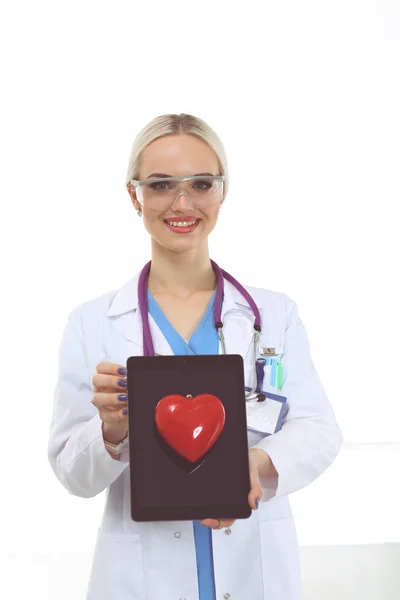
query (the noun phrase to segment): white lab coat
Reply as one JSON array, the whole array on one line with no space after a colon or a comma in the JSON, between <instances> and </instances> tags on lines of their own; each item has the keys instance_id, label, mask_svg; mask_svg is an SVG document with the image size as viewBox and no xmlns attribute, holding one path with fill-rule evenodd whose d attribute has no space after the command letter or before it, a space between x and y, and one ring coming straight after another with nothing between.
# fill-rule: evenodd
<instances>
[{"instance_id":1,"label":"white lab coat","mask_svg":"<svg viewBox=\"0 0 400 600\"><path fill-rule=\"evenodd\" d=\"M138 274L120 289L85 303L71 311L63 334L59 354L59 370L49 442L49 459L56 476L71 494L87 498L92 497L107 489L105 509L96 544L87 600L198 600L197 570L192 522L135 523L130 516L129 449L125 448L120 462L110 457L103 444L100 418L91 400L93 396L91 379L98 363L104 360L124 365L129 356L142 354L142 330L137 293ZM342 436L331 407L312 362L306 331L299 317L296 303L285 294L247 286L261 312L262 326L261 346L283 348L284 372L288 374L281 393L288 398L288 409L281 431L271 436L255 431L248 431L249 444L265 450L270 456L280 477L263 482L263 500L249 519L237 520L231 528L212 531L216 592L217 600L298 600L302 597L297 540L288 495L310 484L332 463L341 448ZM246 385L252 386L252 322L245 314L252 315L247 303L232 285L225 280L225 294L222 314L235 310L227 316L224 328L227 352L241 354L245 362ZM150 325L156 354L172 354L172 350L151 316Z\"/></svg>"}]
</instances>

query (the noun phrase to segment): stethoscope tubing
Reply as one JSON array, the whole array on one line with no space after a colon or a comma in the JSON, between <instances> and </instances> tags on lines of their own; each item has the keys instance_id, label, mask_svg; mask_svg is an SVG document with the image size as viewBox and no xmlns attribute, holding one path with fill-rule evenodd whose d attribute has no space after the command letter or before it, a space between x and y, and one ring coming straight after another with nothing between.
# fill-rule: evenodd
<instances>
[{"instance_id":1,"label":"stethoscope tubing","mask_svg":"<svg viewBox=\"0 0 400 600\"><path fill-rule=\"evenodd\" d=\"M248 303L253 313L254 317L253 352L253 380L251 392L246 393L246 400L255 399L258 394L255 394L257 387L257 349L260 337L261 329L261 318L260 313L256 304L251 296L247 291L235 278L221 268L211 259L212 266L216 275L217 280L216 297L214 307L214 320L218 335L221 345L222 353L226 355L226 345L223 330L223 322L221 321L224 289L224 278L228 280L242 295ZM143 352L144 356L155 356L154 346L151 334L148 315L147 288L147 284L152 261L149 261L142 270L139 277L138 286L138 291L139 309L142 321L143 339Z\"/></svg>"}]
</instances>

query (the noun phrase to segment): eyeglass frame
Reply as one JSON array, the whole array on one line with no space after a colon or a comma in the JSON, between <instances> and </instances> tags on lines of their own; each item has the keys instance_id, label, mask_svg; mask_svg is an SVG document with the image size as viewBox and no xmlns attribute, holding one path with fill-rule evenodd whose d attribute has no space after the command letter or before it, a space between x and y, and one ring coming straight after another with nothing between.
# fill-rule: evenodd
<instances>
[{"instance_id":1,"label":"eyeglass frame","mask_svg":"<svg viewBox=\"0 0 400 600\"><path fill-rule=\"evenodd\" d=\"M144 180L137 180L131 179L129 183L136 187L136 186L140 186L144 185L148 183L152 183L164 181L174 181L197 180L212 179L216 181L226 182L226 176L216 175L198 175L196 176L184 176L182 177L178 176L174 176L162 178L152 178Z\"/></svg>"},{"instance_id":2,"label":"eyeglass frame","mask_svg":"<svg viewBox=\"0 0 400 600\"><path fill-rule=\"evenodd\" d=\"M175 181L198 180L203 181L212 179L213 181L226 182L226 176L216 175L198 175L196 176L174 176L162 178L151 178L144 180L136 180L132 179L129 183L136 187L142 186L146 184L168 181ZM143 201L137 195L137 198L143 206ZM174 201L176 201L176 197Z\"/></svg>"},{"instance_id":3,"label":"eyeglass frame","mask_svg":"<svg viewBox=\"0 0 400 600\"><path fill-rule=\"evenodd\" d=\"M135 187L142 186L146 184L167 181L173 181L200 180L211 179L214 181L218 181L222 183L226 182L226 176L216 175L195 175L191 176L175 176L167 177L151 178L144 180L136 180L132 179L128 182ZM137 193L137 199L142 206L144 206L144 202ZM178 197L182 196L182 191L173 201L171 205L172 206L174 205ZM191 204L193 208L193 202L190 200ZM223 195L223 188L222 191L222 197Z\"/></svg>"}]
</instances>

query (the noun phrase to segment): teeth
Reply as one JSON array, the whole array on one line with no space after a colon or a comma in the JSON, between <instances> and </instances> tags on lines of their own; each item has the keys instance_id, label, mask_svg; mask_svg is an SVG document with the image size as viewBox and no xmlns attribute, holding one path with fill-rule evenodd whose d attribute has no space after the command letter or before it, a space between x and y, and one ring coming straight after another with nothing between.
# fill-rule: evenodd
<instances>
[{"instance_id":1,"label":"teeth","mask_svg":"<svg viewBox=\"0 0 400 600\"><path fill-rule=\"evenodd\" d=\"M185 227L190 226L196 223L196 220L188 222L168 222L168 224L172 226Z\"/></svg>"}]
</instances>

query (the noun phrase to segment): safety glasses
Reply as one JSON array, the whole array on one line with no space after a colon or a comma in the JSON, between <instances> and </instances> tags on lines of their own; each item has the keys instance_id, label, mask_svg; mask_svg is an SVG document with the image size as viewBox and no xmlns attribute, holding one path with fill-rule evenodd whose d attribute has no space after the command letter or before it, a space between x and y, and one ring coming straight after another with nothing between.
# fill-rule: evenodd
<instances>
[{"instance_id":1,"label":"safety glasses","mask_svg":"<svg viewBox=\"0 0 400 600\"><path fill-rule=\"evenodd\" d=\"M136 189L136 196L141 205L158 210L164 210L169 208L180 195L184 194L194 207L203 208L213 205L222 199L223 193L223 183L225 180L225 176L216 175L214 176L200 176L175 177L157 178L142 180L130 180L130 182Z\"/></svg>"}]
</instances>

